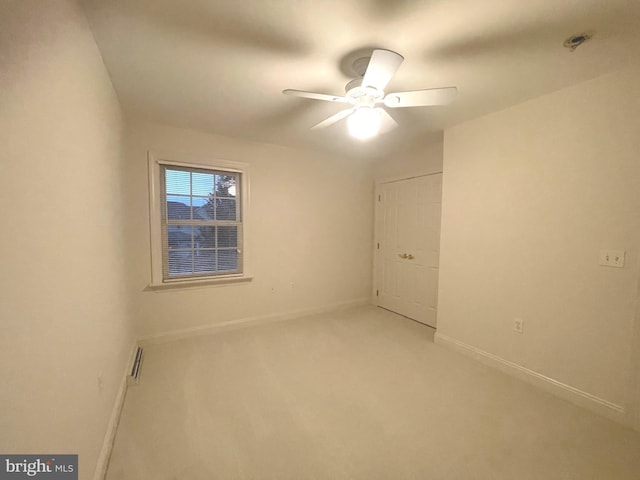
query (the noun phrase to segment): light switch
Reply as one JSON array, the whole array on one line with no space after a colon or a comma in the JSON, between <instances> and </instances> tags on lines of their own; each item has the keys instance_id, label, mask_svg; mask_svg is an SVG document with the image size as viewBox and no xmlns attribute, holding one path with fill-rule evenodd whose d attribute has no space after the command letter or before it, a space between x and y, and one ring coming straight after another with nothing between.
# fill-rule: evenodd
<instances>
[{"instance_id":1,"label":"light switch","mask_svg":"<svg viewBox=\"0 0 640 480\"><path fill-rule=\"evenodd\" d=\"M622 268L624 267L625 255L626 252L621 250L600 250L599 264L603 266L608 266Z\"/></svg>"}]
</instances>

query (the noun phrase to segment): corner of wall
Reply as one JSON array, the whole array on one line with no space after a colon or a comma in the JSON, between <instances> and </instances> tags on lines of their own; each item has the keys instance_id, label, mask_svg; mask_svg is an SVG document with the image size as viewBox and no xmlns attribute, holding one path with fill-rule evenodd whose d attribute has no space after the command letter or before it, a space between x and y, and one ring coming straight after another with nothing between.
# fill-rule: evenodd
<instances>
[{"instance_id":1,"label":"corner of wall","mask_svg":"<svg viewBox=\"0 0 640 480\"><path fill-rule=\"evenodd\" d=\"M406 149L379 159L373 163L373 175L376 182L390 181L405 178L442 172L443 164L443 146L444 132L436 132L436 133L418 141L412 144Z\"/></svg>"}]
</instances>

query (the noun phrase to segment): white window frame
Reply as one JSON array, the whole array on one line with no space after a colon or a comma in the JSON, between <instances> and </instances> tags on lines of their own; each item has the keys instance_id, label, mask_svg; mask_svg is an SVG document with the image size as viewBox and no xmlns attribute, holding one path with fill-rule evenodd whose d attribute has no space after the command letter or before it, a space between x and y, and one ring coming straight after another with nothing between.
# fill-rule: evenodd
<instances>
[{"instance_id":1,"label":"white window frame","mask_svg":"<svg viewBox=\"0 0 640 480\"><path fill-rule=\"evenodd\" d=\"M236 284L251 281L253 276L249 274L251 265L250 256L249 200L250 198L249 167L247 163L224 160L210 159L202 159L183 161L176 160L177 156L171 155L162 155L149 151L148 157L150 221L151 275L151 282L148 287L152 290L167 289L195 286ZM160 178L161 166L176 166L180 167L219 170L240 173L240 204L242 219L242 241L243 271L239 273L209 276L168 279L163 279L162 226L162 203Z\"/></svg>"}]
</instances>

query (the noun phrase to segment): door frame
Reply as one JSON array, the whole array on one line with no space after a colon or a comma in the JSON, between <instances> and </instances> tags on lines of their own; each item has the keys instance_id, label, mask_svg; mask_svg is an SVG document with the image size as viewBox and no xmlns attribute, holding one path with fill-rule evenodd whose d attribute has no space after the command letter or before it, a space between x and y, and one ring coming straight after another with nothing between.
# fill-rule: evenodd
<instances>
[{"instance_id":1,"label":"door frame","mask_svg":"<svg viewBox=\"0 0 640 480\"><path fill-rule=\"evenodd\" d=\"M373 255L372 289L371 293L373 305L379 307L378 296L378 257L377 253L379 249L379 244L377 236L380 217L379 196L381 195L380 191L383 184L391 183L406 180L434 175L443 174L442 170L437 171L433 171L417 172L412 174L394 177L388 177L375 180L374 199L374 223L373 234L372 257Z\"/></svg>"},{"instance_id":2,"label":"door frame","mask_svg":"<svg viewBox=\"0 0 640 480\"><path fill-rule=\"evenodd\" d=\"M629 391L627 397L628 420L629 426L640 433L640 271L636 273L638 279L636 297L636 305L634 319L632 339L632 347L630 363L630 371L628 385Z\"/></svg>"}]
</instances>

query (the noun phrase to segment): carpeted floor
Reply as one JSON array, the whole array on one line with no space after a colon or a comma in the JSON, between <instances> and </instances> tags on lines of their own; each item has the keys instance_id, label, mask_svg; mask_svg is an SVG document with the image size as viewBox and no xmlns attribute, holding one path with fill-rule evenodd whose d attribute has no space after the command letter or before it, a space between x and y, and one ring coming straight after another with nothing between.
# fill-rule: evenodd
<instances>
[{"instance_id":1,"label":"carpeted floor","mask_svg":"<svg viewBox=\"0 0 640 480\"><path fill-rule=\"evenodd\" d=\"M605 480L640 479L640 434L625 428L433 343L434 330L375 307L363 307L341 312L245 328L146 348L141 384L129 389L108 472L107 480L315 479L510 479L592 479Z\"/></svg>"}]
</instances>

